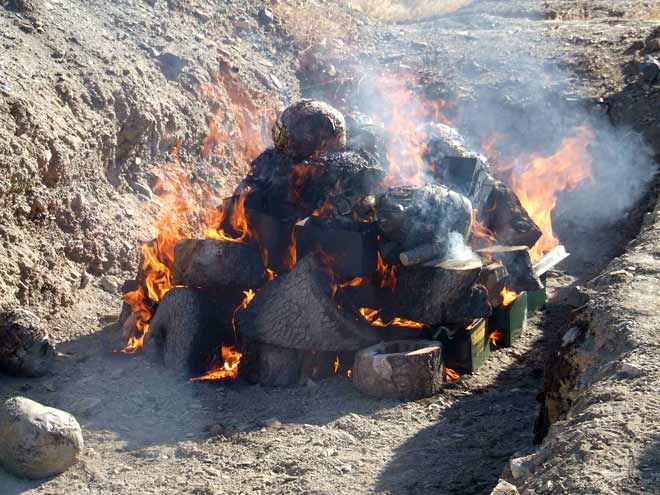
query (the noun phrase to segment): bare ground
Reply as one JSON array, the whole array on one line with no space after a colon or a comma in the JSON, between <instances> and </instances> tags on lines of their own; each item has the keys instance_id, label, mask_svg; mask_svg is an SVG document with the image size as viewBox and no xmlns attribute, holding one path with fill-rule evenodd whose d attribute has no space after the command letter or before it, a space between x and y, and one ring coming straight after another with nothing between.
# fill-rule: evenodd
<instances>
[{"instance_id":1,"label":"bare ground","mask_svg":"<svg viewBox=\"0 0 660 495\"><path fill-rule=\"evenodd\" d=\"M17 181L3 184L2 303L29 306L47 319L62 353L53 376L31 381L1 378L0 398L20 394L75 413L83 426L87 448L81 463L62 475L39 483L18 480L0 472L1 493L198 493L409 493L486 494L495 486L510 457L533 452L533 431L546 361L570 326L562 288L574 280L562 274L551 279L553 303L533 321L525 337L511 349L497 351L480 373L453 384L435 398L407 403L363 398L344 377L289 389L270 389L242 384L192 384L145 359L113 353L117 331L113 326L98 330L119 309L119 297L100 288L103 276L126 277L135 267L138 238L148 238L154 207L134 188L157 172L178 135L184 137L184 161L220 189L229 190L241 171L230 162L235 152L199 161L208 112L227 107L227 100L212 102L194 90L226 62L250 93L282 103L299 93L294 61L301 48L300 41L286 33L286 24L269 32L258 27L258 5L226 7L197 1L189 5L131 2L50 2L41 3L43 34L27 15L1 9L4 77L0 83L1 105L5 105L0 161ZM357 51L346 42L343 55L379 58L386 67L416 67L432 87L443 78L447 91L468 103L485 86L501 89L500 83L539 77L523 67L500 64L496 58L475 56L489 44L510 45L509 59L522 48L535 60L560 62L574 75L556 93L580 102L613 95L616 120L634 125L657 142L657 89L640 84L631 64L644 50L629 48L648 37L653 27L644 2L622 2L623 16L605 5L582 13L575 2L482 1L447 18L420 23L382 27L354 13ZM595 299L591 337L584 337L590 355L598 355L579 384L573 414L552 429L545 445L555 456L519 485L522 493L658 493L658 412L657 323L657 227L651 227L622 262L635 275L623 285L608 289ZM193 70L174 82L165 78L151 50L184 49ZM593 264L571 268L586 280L620 252L628 232L596 246ZM632 380L609 363L622 360L623 353L645 370ZM70 259L73 239L99 245L90 259ZM79 114L55 86L62 76L78 96ZM81 190L90 203L87 214L77 219L70 202ZM65 175L49 173L52 156L66 156L69 160L54 167ZM125 138L129 115L135 115L138 131ZM121 93L134 110L120 114ZM84 271L92 272L91 283L79 289ZM38 160L40 146L51 151L51 158ZM176 132L157 126L176 119ZM316 92L303 77L302 94ZM34 198L47 198L45 214ZM129 142L128 151L117 157L120 144ZM83 43L71 40L75 33L86 38ZM87 81L104 81L99 90ZM75 130L78 139L63 139ZM230 114L227 128L237 125ZM44 62L25 66L23 60Z\"/></svg>"}]
</instances>

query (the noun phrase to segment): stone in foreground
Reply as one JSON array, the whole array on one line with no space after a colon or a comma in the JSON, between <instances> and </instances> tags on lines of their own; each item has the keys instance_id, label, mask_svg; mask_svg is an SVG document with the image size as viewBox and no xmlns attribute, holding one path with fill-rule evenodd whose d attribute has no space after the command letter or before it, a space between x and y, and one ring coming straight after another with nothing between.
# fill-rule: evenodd
<instances>
[{"instance_id":1,"label":"stone in foreground","mask_svg":"<svg viewBox=\"0 0 660 495\"><path fill-rule=\"evenodd\" d=\"M39 318L29 311L21 309L16 309L0 313L0 370L15 376L38 377L45 375L53 365L55 355L54 348L49 339L47 331L41 326Z\"/></svg>"},{"instance_id":2,"label":"stone in foreground","mask_svg":"<svg viewBox=\"0 0 660 495\"><path fill-rule=\"evenodd\" d=\"M4 402L0 407L0 463L5 469L19 477L34 479L41 479L62 473L76 462L83 449L84 444L81 429L75 418L69 413L42 405L29 399L21 397L14 397Z\"/></svg>"}]
</instances>

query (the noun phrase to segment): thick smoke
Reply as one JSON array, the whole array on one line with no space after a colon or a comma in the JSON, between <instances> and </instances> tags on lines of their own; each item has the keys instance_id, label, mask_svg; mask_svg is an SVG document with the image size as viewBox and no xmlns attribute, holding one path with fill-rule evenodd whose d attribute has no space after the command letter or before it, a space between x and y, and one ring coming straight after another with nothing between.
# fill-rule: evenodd
<instances>
[{"instance_id":1,"label":"thick smoke","mask_svg":"<svg viewBox=\"0 0 660 495\"><path fill-rule=\"evenodd\" d=\"M657 167L650 148L639 134L629 128L613 127L605 108L592 99L575 96L586 93L576 86L579 80L571 71L556 64L540 48L545 44L553 42L548 35L531 26L538 20L494 18L483 15L450 15L447 19L434 21L458 29L469 29L474 38L468 54L459 65L463 73L455 84L465 84L472 89L468 98L449 98L451 105L441 110L458 129L473 150L485 152L484 144L490 142L494 145L488 152L495 174L504 180L511 174L527 167L531 156L550 156L557 151L563 140L585 125L594 132L588 146L592 179L559 194L557 206L553 212L553 222L562 242L575 246L594 241L579 233L611 228L628 215L645 195ZM421 128L430 121L442 121L423 99L402 102L397 84L411 86L399 73L373 66L362 70L362 77L352 105L367 115L376 115L387 127L402 114ZM382 74L391 76L397 83L389 86L382 84ZM498 30L511 29L511 36L503 36ZM394 135L394 139L406 138Z\"/></svg>"}]
</instances>

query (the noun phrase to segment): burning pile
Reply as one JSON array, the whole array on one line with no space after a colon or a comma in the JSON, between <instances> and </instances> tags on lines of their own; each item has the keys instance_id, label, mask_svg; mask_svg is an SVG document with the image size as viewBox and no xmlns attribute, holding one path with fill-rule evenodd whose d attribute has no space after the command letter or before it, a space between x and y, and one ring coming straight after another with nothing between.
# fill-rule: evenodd
<instances>
[{"instance_id":1,"label":"burning pile","mask_svg":"<svg viewBox=\"0 0 660 495\"><path fill-rule=\"evenodd\" d=\"M495 179L485 157L469 151L455 130L444 124L429 124L423 133L427 138L420 155L425 186L416 180L400 186L397 161L390 163L385 129L361 114L344 117L339 111L320 101L302 100L281 113L273 129L273 145L252 161L249 173L234 192L210 217L202 239L184 239L173 245L160 238L143 249L143 268L125 296L124 327L130 334L125 350L132 353L143 347L161 352L166 365L209 379L243 376L252 381L270 385L285 385L298 382L302 376L318 378L345 370L355 351L384 342L375 352L361 353L355 382L375 384L363 359L381 356L400 367L407 366L382 349L411 349L406 376L418 377L412 391L379 384L385 395L418 396L435 392L445 376L439 344L408 342L468 328L475 320L490 316L493 308L511 303L510 294L542 288L529 252L543 234L510 187Z\"/></svg>"}]
</instances>

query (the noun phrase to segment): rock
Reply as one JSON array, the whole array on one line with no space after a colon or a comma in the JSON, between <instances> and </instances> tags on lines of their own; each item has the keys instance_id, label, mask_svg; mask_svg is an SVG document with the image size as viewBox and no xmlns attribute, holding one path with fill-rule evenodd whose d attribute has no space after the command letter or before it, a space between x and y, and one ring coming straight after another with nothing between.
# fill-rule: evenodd
<instances>
[{"instance_id":1,"label":"rock","mask_svg":"<svg viewBox=\"0 0 660 495\"><path fill-rule=\"evenodd\" d=\"M171 52L162 52L157 57L161 71L167 80L176 80L184 69L189 65L189 61Z\"/></svg>"},{"instance_id":2,"label":"rock","mask_svg":"<svg viewBox=\"0 0 660 495\"><path fill-rule=\"evenodd\" d=\"M642 375L643 369L639 366L635 364L627 362L622 362L620 368L622 374L628 377L634 378Z\"/></svg>"},{"instance_id":3,"label":"rock","mask_svg":"<svg viewBox=\"0 0 660 495\"><path fill-rule=\"evenodd\" d=\"M490 494L493 495L520 495L516 487L510 483L504 480L499 480L497 485Z\"/></svg>"},{"instance_id":4,"label":"rock","mask_svg":"<svg viewBox=\"0 0 660 495\"><path fill-rule=\"evenodd\" d=\"M568 289L566 300L566 304L574 308L578 308L583 306L589 302L589 295L586 288L579 286L573 286Z\"/></svg>"},{"instance_id":5,"label":"rock","mask_svg":"<svg viewBox=\"0 0 660 495\"><path fill-rule=\"evenodd\" d=\"M76 462L83 449L84 443L80 426L74 417L66 412L45 406L24 397L14 397L4 402L0 409L0 463L6 469L17 476L33 479L39 479L62 473Z\"/></svg>"},{"instance_id":6,"label":"rock","mask_svg":"<svg viewBox=\"0 0 660 495\"><path fill-rule=\"evenodd\" d=\"M150 187L146 183L139 181L135 181L131 186L134 192L138 194L142 195L149 199L153 199L153 193Z\"/></svg>"},{"instance_id":7,"label":"rock","mask_svg":"<svg viewBox=\"0 0 660 495\"><path fill-rule=\"evenodd\" d=\"M54 361L55 353L47 332L41 325L38 317L29 311L21 309L16 309L0 313L0 370L16 376L37 377L45 375L50 369Z\"/></svg>"},{"instance_id":8,"label":"rock","mask_svg":"<svg viewBox=\"0 0 660 495\"><path fill-rule=\"evenodd\" d=\"M109 275L101 278L100 283L102 289L109 293L114 294L118 292L121 285L119 280L113 276Z\"/></svg>"},{"instance_id":9,"label":"rock","mask_svg":"<svg viewBox=\"0 0 660 495\"><path fill-rule=\"evenodd\" d=\"M511 459L509 466L514 479L517 480L521 478L529 476L532 472L534 465L535 467L534 457L536 457L532 454L527 456L516 458Z\"/></svg>"},{"instance_id":10,"label":"rock","mask_svg":"<svg viewBox=\"0 0 660 495\"><path fill-rule=\"evenodd\" d=\"M269 9L265 7L264 7L259 11L258 18L259 22L264 25L268 25L272 23L274 21L274 17L273 12Z\"/></svg>"},{"instance_id":11,"label":"rock","mask_svg":"<svg viewBox=\"0 0 660 495\"><path fill-rule=\"evenodd\" d=\"M641 62L639 66L640 72L642 76L647 83L652 84L657 81L660 77L660 62L657 60L652 58L645 61Z\"/></svg>"},{"instance_id":12,"label":"rock","mask_svg":"<svg viewBox=\"0 0 660 495\"><path fill-rule=\"evenodd\" d=\"M74 213L79 216L85 208L87 204L86 198L78 191L71 201L71 208Z\"/></svg>"}]
</instances>

